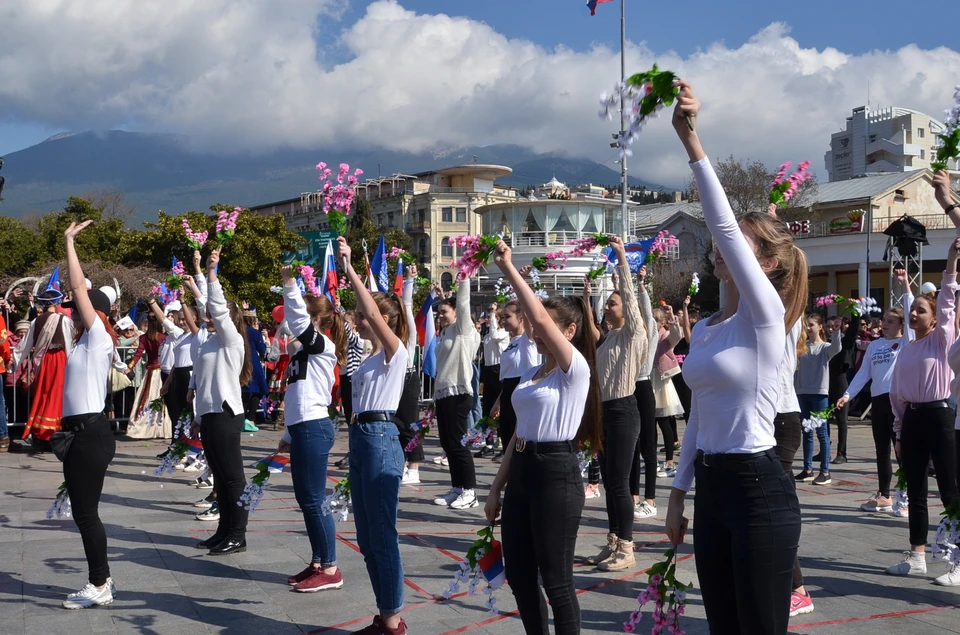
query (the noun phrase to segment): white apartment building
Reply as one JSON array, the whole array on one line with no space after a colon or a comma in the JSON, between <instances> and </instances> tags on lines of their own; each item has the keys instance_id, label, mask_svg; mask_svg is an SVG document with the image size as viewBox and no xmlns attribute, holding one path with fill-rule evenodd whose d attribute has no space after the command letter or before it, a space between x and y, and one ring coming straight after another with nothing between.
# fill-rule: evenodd
<instances>
[{"instance_id":1,"label":"white apartment building","mask_svg":"<svg viewBox=\"0 0 960 635\"><path fill-rule=\"evenodd\" d=\"M872 173L909 172L929 167L936 156L937 140L936 135L944 132L945 124L930 116L908 108L892 107L871 111L869 106L861 106L852 110L852 115L846 119L844 130L831 135L830 149L824 154L825 167L829 174L829 182L840 181ZM950 162L950 170L958 169L956 160Z\"/></svg>"}]
</instances>

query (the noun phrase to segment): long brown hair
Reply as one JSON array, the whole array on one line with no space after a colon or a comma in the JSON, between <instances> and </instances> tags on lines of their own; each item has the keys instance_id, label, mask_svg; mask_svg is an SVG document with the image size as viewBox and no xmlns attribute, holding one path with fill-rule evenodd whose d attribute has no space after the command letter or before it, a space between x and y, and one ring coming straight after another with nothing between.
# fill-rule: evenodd
<instances>
[{"instance_id":1,"label":"long brown hair","mask_svg":"<svg viewBox=\"0 0 960 635\"><path fill-rule=\"evenodd\" d=\"M240 385L244 386L248 384L252 378L253 374L252 357L252 351L247 333L247 328L242 316L242 312L240 306L232 300L228 300L227 303L231 319L239 333L242 339L244 347L244 360L240 371L239 378Z\"/></svg>"},{"instance_id":2,"label":"long brown hair","mask_svg":"<svg viewBox=\"0 0 960 635\"><path fill-rule=\"evenodd\" d=\"M597 341L593 329L585 328L585 318L589 313L589 309L581 297L555 297L543 300L543 307L551 313L557 326L562 329L573 323L577 327L571 343L585 358L590 370L590 384L586 403L576 439L579 442L588 442L592 452L600 451L602 447L602 419L601 400L596 362L597 354Z\"/></svg>"},{"instance_id":3,"label":"long brown hair","mask_svg":"<svg viewBox=\"0 0 960 635\"><path fill-rule=\"evenodd\" d=\"M107 315L100 311L94 310L112 341L114 346L117 346L118 342L118 337L116 332ZM74 338L75 343L79 341L86 329L75 329Z\"/></svg>"},{"instance_id":4,"label":"long brown hair","mask_svg":"<svg viewBox=\"0 0 960 635\"><path fill-rule=\"evenodd\" d=\"M406 347L409 330L405 314L405 311L400 298L395 295L378 292L370 294L377 305L380 312L389 327L395 334L401 342L401 346Z\"/></svg>"},{"instance_id":5,"label":"long brown hair","mask_svg":"<svg viewBox=\"0 0 960 635\"><path fill-rule=\"evenodd\" d=\"M147 317L147 329L145 334L148 339L154 342L158 341L162 332L162 325L152 313L149 313Z\"/></svg>"},{"instance_id":6,"label":"long brown hair","mask_svg":"<svg viewBox=\"0 0 960 635\"><path fill-rule=\"evenodd\" d=\"M766 213L752 212L743 216L740 222L741 226L750 230L756 238L755 250L757 258L776 258L778 265L766 275L777 291L785 307L784 325L788 331L804 313L808 298L808 264L804 252L794 244L793 236L782 221Z\"/></svg>"},{"instance_id":7,"label":"long brown hair","mask_svg":"<svg viewBox=\"0 0 960 635\"><path fill-rule=\"evenodd\" d=\"M335 346L335 352L339 365L345 367L347 362L346 350L347 346L347 339L343 320L337 315L331 302L324 296L315 296L309 295L304 298L308 313L315 322L319 331L329 334L329 337Z\"/></svg>"}]
</instances>

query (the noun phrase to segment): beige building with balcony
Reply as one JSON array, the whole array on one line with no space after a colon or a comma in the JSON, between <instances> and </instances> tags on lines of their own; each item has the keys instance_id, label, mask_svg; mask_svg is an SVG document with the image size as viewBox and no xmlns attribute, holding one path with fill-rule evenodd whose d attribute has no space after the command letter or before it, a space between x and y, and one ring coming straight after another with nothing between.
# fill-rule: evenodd
<instances>
[{"instance_id":1,"label":"beige building with balcony","mask_svg":"<svg viewBox=\"0 0 960 635\"><path fill-rule=\"evenodd\" d=\"M870 111L869 106L861 106L853 110L851 116L846 119L845 129L832 135L829 149L824 155L825 167L829 174L829 181L833 182L873 173L900 173L928 169L936 156L937 136L945 131L944 124L931 116L906 108L894 107ZM957 161L949 161L950 169L957 170Z\"/></svg>"}]
</instances>

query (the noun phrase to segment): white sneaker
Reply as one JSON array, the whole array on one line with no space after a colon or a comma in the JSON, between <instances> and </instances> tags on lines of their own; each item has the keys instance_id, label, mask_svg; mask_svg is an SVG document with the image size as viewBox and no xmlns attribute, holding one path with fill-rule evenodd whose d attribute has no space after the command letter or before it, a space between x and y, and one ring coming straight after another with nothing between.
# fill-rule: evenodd
<instances>
[{"instance_id":1,"label":"white sneaker","mask_svg":"<svg viewBox=\"0 0 960 635\"><path fill-rule=\"evenodd\" d=\"M205 512L200 513L195 516L197 520L204 521L219 521L220 515L219 509L217 506L213 506Z\"/></svg>"},{"instance_id":2,"label":"white sneaker","mask_svg":"<svg viewBox=\"0 0 960 635\"><path fill-rule=\"evenodd\" d=\"M658 509L655 505L650 505L645 501L641 501L634 507L634 518L637 520L648 518L653 518L657 517Z\"/></svg>"},{"instance_id":3,"label":"white sneaker","mask_svg":"<svg viewBox=\"0 0 960 635\"><path fill-rule=\"evenodd\" d=\"M181 460L180 462L174 465L174 469L178 471L181 471L186 469L186 465L185 460Z\"/></svg>"},{"instance_id":4,"label":"white sneaker","mask_svg":"<svg viewBox=\"0 0 960 635\"><path fill-rule=\"evenodd\" d=\"M201 509L209 509L213 506L214 502L212 500L208 500L209 497L197 501L193 505L193 507Z\"/></svg>"},{"instance_id":5,"label":"white sneaker","mask_svg":"<svg viewBox=\"0 0 960 635\"><path fill-rule=\"evenodd\" d=\"M87 583L80 591L68 595L66 600L62 601L62 606L67 609L80 609L94 606L107 605L111 604L114 600L111 590L111 584L109 582L99 589L91 583Z\"/></svg>"},{"instance_id":6,"label":"white sneaker","mask_svg":"<svg viewBox=\"0 0 960 635\"><path fill-rule=\"evenodd\" d=\"M463 490L460 488L451 488L447 493L434 499L434 504L441 506L449 506L459 497Z\"/></svg>"},{"instance_id":7,"label":"white sneaker","mask_svg":"<svg viewBox=\"0 0 960 635\"><path fill-rule=\"evenodd\" d=\"M443 462L446 458L444 454L442 454L433 458L432 461L436 464L442 464Z\"/></svg>"},{"instance_id":8,"label":"white sneaker","mask_svg":"<svg viewBox=\"0 0 960 635\"><path fill-rule=\"evenodd\" d=\"M421 483L418 470L413 470L405 469L403 475L401 482L403 484L419 484Z\"/></svg>"},{"instance_id":9,"label":"white sneaker","mask_svg":"<svg viewBox=\"0 0 960 635\"><path fill-rule=\"evenodd\" d=\"M455 500L450 503L450 508L459 510L471 508L479 506L479 502L473 489L464 489Z\"/></svg>"},{"instance_id":10,"label":"white sneaker","mask_svg":"<svg viewBox=\"0 0 960 635\"><path fill-rule=\"evenodd\" d=\"M182 469L185 472L199 472L205 469L205 465L200 462L194 462Z\"/></svg>"},{"instance_id":11,"label":"white sneaker","mask_svg":"<svg viewBox=\"0 0 960 635\"><path fill-rule=\"evenodd\" d=\"M659 478L674 478L676 475L676 469L675 465L662 464L658 467L657 476Z\"/></svg>"},{"instance_id":12,"label":"white sneaker","mask_svg":"<svg viewBox=\"0 0 960 635\"><path fill-rule=\"evenodd\" d=\"M951 565L947 573L936 578L934 582L938 585L943 586L960 586L960 564L954 564L956 565Z\"/></svg>"},{"instance_id":13,"label":"white sneaker","mask_svg":"<svg viewBox=\"0 0 960 635\"><path fill-rule=\"evenodd\" d=\"M107 584L110 589L111 594L115 599L117 596L117 587L115 582L112 578L108 578Z\"/></svg>"},{"instance_id":14,"label":"white sneaker","mask_svg":"<svg viewBox=\"0 0 960 635\"><path fill-rule=\"evenodd\" d=\"M211 476L207 478L198 478L194 486L198 489L213 489L213 480Z\"/></svg>"},{"instance_id":15,"label":"white sneaker","mask_svg":"<svg viewBox=\"0 0 960 635\"><path fill-rule=\"evenodd\" d=\"M898 576L902 576L918 574L925 574L927 570L926 565L925 554L923 553L912 551L904 552L904 559L897 564L890 567L886 570L887 574Z\"/></svg>"}]
</instances>

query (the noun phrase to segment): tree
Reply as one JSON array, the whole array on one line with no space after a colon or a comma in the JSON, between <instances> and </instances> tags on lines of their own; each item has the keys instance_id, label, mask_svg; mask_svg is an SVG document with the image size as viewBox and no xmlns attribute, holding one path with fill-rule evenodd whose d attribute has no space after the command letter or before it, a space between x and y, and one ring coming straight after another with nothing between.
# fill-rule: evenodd
<instances>
[{"instance_id":1,"label":"tree","mask_svg":"<svg viewBox=\"0 0 960 635\"><path fill-rule=\"evenodd\" d=\"M81 261L98 261L108 264L122 263L125 259L125 253L123 249L123 236L125 229L123 221L119 219L104 219L102 210L84 198L70 197L63 211L48 213L39 220L37 232L42 245L46 253L55 260L61 260L65 258L64 232L71 223L91 219L95 221L91 227L78 235L75 242L78 256Z\"/></svg>"},{"instance_id":2,"label":"tree","mask_svg":"<svg viewBox=\"0 0 960 635\"><path fill-rule=\"evenodd\" d=\"M0 254L3 254L2 265L2 275L21 276L38 263L45 259L45 251L38 235L18 220L10 217L0 216Z\"/></svg>"},{"instance_id":3,"label":"tree","mask_svg":"<svg viewBox=\"0 0 960 635\"><path fill-rule=\"evenodd\" d=\"M104 219L120 219L126 224L130 223L135 219L137 210L127 199L125 193L121 190L113 188L99 188L88 193L83 198L90 202L93 206L101 210Z\"/></svg>"},{"instance_id":4,"label":"tree","mask_svg":"<svg viewBox=\"0 0 960 635\"><path fill-rule=\"evenodd\" d=\"M769 171L761 161L741 160L731 156L727 159L718 161L714 166L719 180L734 212L738 217L749 212L763 212L767 209L771 187L775 174ZM786 209L808 207L816 191L816 181L814 176L800 185L796 194L788 201ZM690 201L700 201L696 181L691 178L687 185L687 195Z\"/></svg>"}]
</instances>

